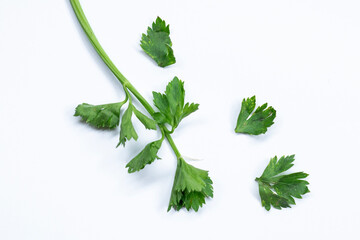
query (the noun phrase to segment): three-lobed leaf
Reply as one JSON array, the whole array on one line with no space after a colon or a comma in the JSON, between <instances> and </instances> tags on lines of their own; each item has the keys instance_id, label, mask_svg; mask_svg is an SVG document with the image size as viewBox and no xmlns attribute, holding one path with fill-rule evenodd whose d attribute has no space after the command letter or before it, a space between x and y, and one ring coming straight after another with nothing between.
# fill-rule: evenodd
<instances>
[{"instance_id":1,"label":"three-lobed leaf","mask_svg":"<svg viewBox=\"0 0 360 240\"><path fill-rule=\"evenodd\" d=\"M153 59L154 59L159 66L164 67L175 63L176 61L173 52L172 47L172 43L170 38L170 34L169 25L166 25L165 21L158 17L157 17L156 21L152 23L152 28L148 27L147 34L142 34L141 45L142 49Z\"/></svg>"},{"instance_id":2,"label":"three-lobed leaf","mask_svg":"<svg viewBox=\"0 0 360 240\"><path fill-rule=\"evenodd\" d=\"M168 123L174 129L176 128L182 119L186 117L190 114L198 109L199 104L191 103L184 103L185 97L184 82L180 80L175 76L172 81L167 85L166 89L165 94L158 93L153 91L154 104L159 110L160 112L155 113L154 117L157 122L161 124L164 123Z\"/></svg>"},{"instance_id":3,"label":"three-lobed leaf","mask_svg":"<svg viewBox=\"0 0 360 240\"><path fill-rule=\"evenodd\" d=\"M191 165L186 163L181 157L178 161L174 182L171 195L169 204L168 211L173 208L177 211L184 207L188 210L192 209L196 211L205 203L205 198L213 198L213 192L212 181L209 176L207 171L197 168Z\"/></svg>"},{"instance_id":4,"label":"three-lobed leaf","mask_svg":"<svg viewBox=\"0 0 360 240\"><path fill-rule=\"evenodd\" d=\"M76 107L74 116L81 116L82 120L94 127L101 128L109 128L111 129L117 127L119 124L120 114L120 110L124 102L119 102L117 103L106 104L100 105L93 105L85 103L80 104Z\"/></svg>"},{"instance_id":5,"label":"three-lobed leaf","mask_svg":"<svg viewBox=\"0 0 360 240\"><path fill-rule=\"evenodd\" d=\"M259 186L259 193L261 198L261 202L265 209L269 211L272 205L275 209L287 208L292 204L296 204L295 203L294 197L300 199L305 194L309 192L307 185L310 184L304 179L309 175L303 172L298 172L286 175L278 175L284 172L293 167L294 155L289 156L283 156L278 160L276 156L272 158L260 178L255 178Z\"/></svg>"},{"instance_id":6,"label":"three-lobed leaf","mask_svg":"<svg viewBox=\"0 0 360 240\"><path fill-rule=\"evenodd\" d=\"M239 133L243 133L253 135L257 135L265 133L270 126L274 123L273 121L276 116L276 110L272 107L267 107L267 103L260 106L254 111L256 103L256 97L254 96L250 98L243 99L241 108L236 125L235 132Z\"/></svg>"}]
</instances>

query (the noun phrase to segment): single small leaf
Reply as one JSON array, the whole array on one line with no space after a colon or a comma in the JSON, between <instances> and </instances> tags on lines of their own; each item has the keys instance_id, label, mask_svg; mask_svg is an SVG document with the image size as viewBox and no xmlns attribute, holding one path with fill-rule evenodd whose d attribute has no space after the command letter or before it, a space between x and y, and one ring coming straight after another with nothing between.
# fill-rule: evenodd
<instances>
[{"instance_id":1,"label":"single small leaf","mask_svg":"<svg viewBox=\"0 0 360 240\"><path fill-rule=\"evenodd\" d=\"M298 172L286 175L278 175L284 172L293 167L294 155L289 156L283 156L278 160L276 156L272 158L260 178L255 178L259 186L259 192L261 199L262 204L268 212L272 206L277 209L286 208L290 207L290 205L295 205L294 197L300 199L305 194L309 192L309 190L307 186L309 183L303 179L309 175L303 172Z\"/></svg>"},{"instance_id":2,"label":"single small leaf","mask_svg":"<svg viewBox=\"0 0 360 240\"><path fill-rule=\"evenodd\" d=\"M85 103L81 104L76 107L74 116L81 116L82 120L94 127L101 128L109 128L111 129L116 127L119 125L120 111L121 107L126 102L119 102L117 103L106 104L100 105L93 105Z\"/></svg>"},{"instance_id":3,"label":"single small leaf","mask_svg":"<svg viewBox=\"0 0 360 240\"><path fill-rule=\"evenodd\" d=\"M125 146L125 142L132 139L137 140L138 138L138 136L133 126L131 119L133 111L133 107L130 103L122 118L120 128L120 135L119 142L117 146L118 147L121 143L124 147Z\"/></svg>"},{"instance_id":4,"label":"single small leaf","mask_svg":"<svg viewBox=\"0 0 360 240\"><path fill-rule=\"evenodd\" d=\"M276 110L271 106L267 108L267 103L266 103L259 107L254 112L256 100L254 96L250 98L244 99L243 98L241 110L239 114L235 130L235 132L239 133L243 133L253 135L257 135L265 133L270 126L274 123L273 121L276 116Z\"/></svg>"},{"instance_id":5,"label":"single small leaf","mask_svg":"<svg viewBox=\"0 0 360 240\"><path fill-rule=\"evenodd\" d=\"M134 107L133 106L133 110L135 115L145 127L146 129L150 129L155 130L157 129L157 125L155 120L151 119L139 111Z\"/></svg>"},{"instance_id":6,"label":"single small leaf","mask_svg":"<svg viewBox=\"0 0 360 240\"><path fill-rule=\"evenodd\" d=\"M156 21L152 23L152 28L148 27L147 31L147 35L142 33L141 45L142 49L153 59L154 59L159 66L164 67L175 63L176 61L173 52L172 48L172 43L170 38L170 34L169 25L166 25L165 21L158 17L157 17Z\"/></svg>"},{"instance_id":7,"label":"single small leaf","mask_svg":"<svg viewBox=\"0 0 360 240\"><path fill-rule=\"evenodd\" d=\"M192 103L188 103L184 104L185 97L184 82L174 76L174 79L167 85L166 89L165 94L158 93L153 91L154 104L159 110L161 114L156 121L164 123L165 122L172 126L173 130L177 127L181 120L190 114L198 109L199 104Z\"/></svg>"},{"instance_id":8,"label":"single small leaf","mask_svg":"<svg viewBox=\"0 0 360 240\"><path fill-rule=\"evenodd\" d=\"M161 139L150 143L146 145L144 149L129 162L126 166L128 168L128 172L131 173L136 172L134 171L139 171L144 168L147 164L150 164L156 160L154 159L160 159L157 155L163 141L163 139Z\"/></svg>"},{"instance_id":9,"label":"single small leaf","mask_svg":"<svg viewBox=\"0 0 360 240\"><path fill-rule=\"evenodd\" d=\"M169 204L168 211L173 208L177 211L184 207L188 210L192 209L196 211L205 203L205 198L213 198L213 192L212 181L208 175L208 171L203 170L196 168L191 165L186 163L181 157L178 161L178 163L173 186L170 200Z\"/></svg>"}]
</instances>

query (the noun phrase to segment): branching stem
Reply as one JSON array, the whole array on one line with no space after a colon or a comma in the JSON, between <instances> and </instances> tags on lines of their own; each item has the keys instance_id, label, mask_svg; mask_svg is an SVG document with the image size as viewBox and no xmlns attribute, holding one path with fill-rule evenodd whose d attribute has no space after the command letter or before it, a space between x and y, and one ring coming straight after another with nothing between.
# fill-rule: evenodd
<instances>
[{"instance_id":1,"label":"branching stem","mask_svg":"<svg viewBox=\"0 0 360 240\"><path fill-rule=\"evenodd\" d=\"M78 0L70 0L72 6L76 16L80 24L87 36L96 51L104 62L123 86L127 94L127 88L131 92L144 107L152 117L155 111L145 98L139 93L136 89L122 74L117 68L106 53L100 44L93 31L86 17ZM162 133L164 133L166 137L178 160L182 157L174 142L170 134L171 132L163 125L158 125Z\"/></svg>"}]
</instances>

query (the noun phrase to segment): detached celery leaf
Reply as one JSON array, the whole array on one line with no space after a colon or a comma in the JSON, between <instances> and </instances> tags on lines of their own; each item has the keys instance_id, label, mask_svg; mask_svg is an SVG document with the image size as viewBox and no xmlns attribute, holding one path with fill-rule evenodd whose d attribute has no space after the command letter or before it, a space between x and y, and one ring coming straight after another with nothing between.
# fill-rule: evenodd
<instances>
[{"instance_id":1,"label":"detached celery leaf","mask_svg":"<svg viewBox=\"0 0 360 240\"><path fill-rule=\"evenodd\" d=\"M125 145L126 140L131 140L132 138L135 140L139 139L138 138L138 136L133 126L131 119L133 111L134 106L131 104L130 103L122 118L120 128L120 135L119 142L117 146L118 147L121 143L124 147Z\"/></svg>"},{"instance_id":2,"label":"detached celery leaf","mask_svg":"<svg viewBox=\"0 0 360 240\"><path fill-rule=\"evenodd\" d=\"M170 38L170 34L169 25L166 25L165 21L158 17L157 17L156 21L152 23L152 28L148 27L147 31L147 35L142 34L141 45L142 49L153 59L156 61L159 66L164 67L175 63L176 61L173 52L172 48L172 43Z\"/></svg>"},{"instance_id":3,"label":"detached celery leaf","mask_svg":"<svg viewBox=\"0 0 360 240\"><path fill-rule=\"evenodd\" d=\"M133 110L135 115L145 127L146 129L150 129L155 130L157 129L157 125L155 120L151 119L139 111L134 107Z\"/></svg>"},{"instance_id":4,"label":"detached celery leaf","mask_svg":"<svg viewBox=\"0 0 360 240\"><path fill-rule=\"evenodd\" d=\"M259 192L261 199L262 204L268 212L272 206L277 209L286 208L290 207L290 203L291 204L295 205L294 197L300 199L305 194L309 192L309 190L307 186L309 183L303 179L309 175L303 172L298 172L286 175L279 175L279 174L288 170L293 166L292 162L295 160L293 155L290 156L283 156L278 160L276 156L272 158L260 178L255 178L259 186Z\"/></svg>"},{"instance_id":5,"label":"detached celery leaf","mask_svg":"<svg viewBox=\"0 0 360 240\"><path fill-rule=\"evenodd\" d=\"M120 103L115 103L100 105L93 105L85 103L81 104L76 107L74 116L81 116L82 120L94 127L101 128L109 128L111 129L117 127L119 124L120 110L124 102L118 102Z\"/></svg>"},{"instance_id":6,"label":"detached celery leaf","mask_svg":"<svg viewBox=\"0 0 360 240\"><path fill-rule=\"evenodd\" d=\"M173 130L177 127L181 120L190 114L198 109L199 104L189 103L184 104L185 94L184 86L184 82L180 80L175 76L174 79L167 85L166 89L165 94L154 92L153 93L154 102L155 106L159 109L160 113L156 113L156 121L159 123L163 123L165 122L172 126Z\"/></svg>"},{"instance_id":7,"label":"detached celery leaf","mask_svg":"<svg viewBox=\"0 0 360 240\"><path fill-rule=\"evenodd\" d=\"M254 112L256 100L255 96L251 97L252 98L243 99L242 104L241 110L239 114L235 130L235 132L239 133L243 133L253 135L257 135L262 134L266 132L268 127L269 127L274 123L273 121L276 116L276 110L271 106L267 108L267 103L266 103L259 107Z\"/></svg>"},{"instance_id":8,"label":"detached celery leaf","mask_svg":"<svg viewBox=\"0 0 360 240\"><path fill-rule=\"evenodd\" d=\"M178 161L173 187L169 204L168 211L173 208L177 211L184 207L188 210L193 209L196 211L205 203L205 199L213 196L213 192L212 181L208 175L208 171L203 170L196 168L191 165L186 163L181 157Z\"/></svg>"},{"instance_id":9,"label":"detached celery leaf","mask_svg":"<svg viewBox=\"0 0 360 240\"><path fill-rule=\"evenodd\" d=\"M150 164L156 160L154 159L160 159L157 155L163 141L163 139L161 139L150 143L146 145L144 149L129 162L126 166L128 168L128 172L131 173L136 172L134 171L139 171L144 168L147 164Z\"/></svg>"}]
</instances>

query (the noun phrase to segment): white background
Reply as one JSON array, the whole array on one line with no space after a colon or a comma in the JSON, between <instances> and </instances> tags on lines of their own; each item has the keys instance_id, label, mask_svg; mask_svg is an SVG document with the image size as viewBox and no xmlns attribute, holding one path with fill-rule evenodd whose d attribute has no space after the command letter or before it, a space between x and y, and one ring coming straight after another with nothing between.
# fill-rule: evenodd
<instances>
[{"instance_id":1,"label":"white background","mask_svg":"<svg viewBox=\"0 0 360 240\"><path fill-rule=\"evenodd\" d=\"M95 0L81 1L84 10L100 42L119 69L151 103L152 91L164 91L166 85L175 75L185 81L186 101L200 103L200 109L183 121L173 136L182 154L201 161L188 161L194 166L208 170L214 182L214 196L199 212L175 211L166 212L177 162L168 144L164 143L159 153L162 158L138 173L128 174L125 165L148 142L159 137L159 133L144 130L138 121L134 120L139 139L116 149L118 129L113 131L97 130L84 124L73 116L75 107L81 103L99 104L119 101L124 98L121 86L94 51L79 25L68 1L22 0L0 0L0 240L99 239L246 239L360 239L359 179L360 115L359 111L360 45L360 2L356 0L277 0L239 1L191 0L173 1L167 0L135 1ZM310 192L291 209L265 211L261 206L255 178L261 174L271 157L296 154L295 166L290 170L309 172ZM139 47L141 35L157 16L169 22L177 64L161 69ZM258 105L267 102L277 110L276 122L265 135L253 136L234 134L234 128L242 99L256 94Z\"/></svg>"}]
</instances>

